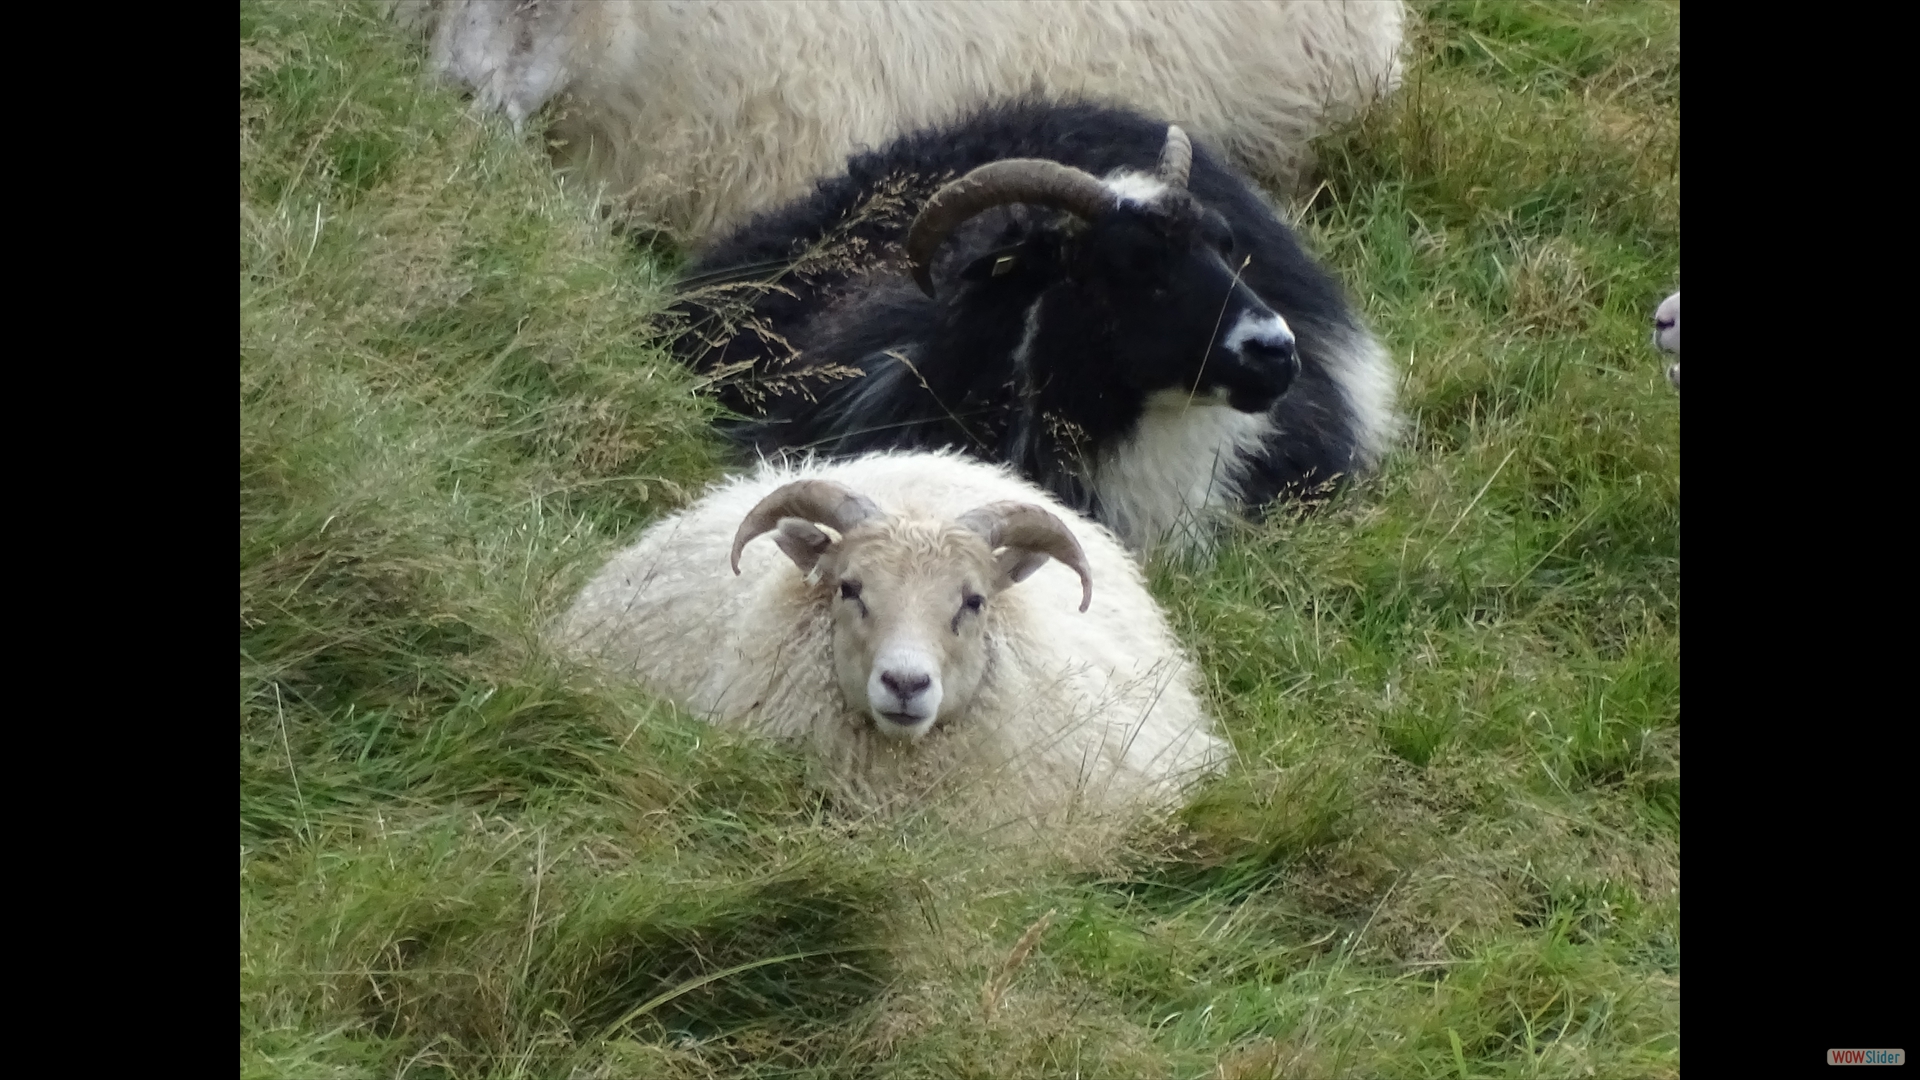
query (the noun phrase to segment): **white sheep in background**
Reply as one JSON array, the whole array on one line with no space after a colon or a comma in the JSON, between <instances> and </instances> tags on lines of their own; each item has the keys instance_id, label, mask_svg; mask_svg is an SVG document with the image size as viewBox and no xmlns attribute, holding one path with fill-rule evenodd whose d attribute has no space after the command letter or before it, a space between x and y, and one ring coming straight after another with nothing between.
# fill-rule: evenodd
<instances>
[{"instance_id":1,"label":"white sheep in background","mask_svg":"<svg viewBox=\"0 0 1920 1080\"><path fill-rule=\"evenodd\" d=\"M1676 355L1676 362L1669 368L1668 377L1677 391L1680 384L1680 366L1677 359L1680 352L1680 327L1679 318L1680 294L1676 292L1665 299L1659 306L1655 315L1655 328L1653 340L1657 348Z\"/></svg>"},{"instance_id":2,"label":"white sheep in background","mask_svg":"<svg viewBox=\"0 0 1920 1080\"><path fill-rule=\"evenodd\" d=\"M1225 748L1192 687L1193 669L1131 559L1112 535L1003 469L950 454L898 453L784 468L764 464L756 475L725 482L688 508L655 524L598 572L554 629L558 650L652 689L716 724L811 747L835 789L865 806L919 803L936 792L952 796L966 818L1051 824L1167 805L1187 783L1222 763Z\"/></svg>"},{"instance_id":3,"label":"white sheep in background","mask_svg":"<svg viewBox=\"0 0 1920 1080\"><path fill-rule=\"evenodd\" d=\"M1024 95L1109 101L1160 115L1220 147L1244 167L1285 187L1299 182L1313 136L1358 113L1399 86L1405 14L1401 0L1154 0L918 0L912 3L774 2L494 2L490 0L389 0L399 21L429 34L432 72L471 91L482 108L504 110L517 126L552 100L562 102L550 131L559 161L608 194L632 220L696 241L739 227L754 213L805 194L814 179L836 172L851 153L993 101Z\"/></svg>"}]
</instances>

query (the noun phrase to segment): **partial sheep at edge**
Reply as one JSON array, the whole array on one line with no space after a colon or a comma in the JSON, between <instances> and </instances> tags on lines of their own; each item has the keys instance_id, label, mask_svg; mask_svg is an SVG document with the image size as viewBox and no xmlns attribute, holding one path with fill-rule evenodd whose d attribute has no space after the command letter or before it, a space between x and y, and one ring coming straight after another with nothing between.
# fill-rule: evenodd
<instances>
[{"instance_id":1,"label":"partial sheep at edge","mask_svg":"<svg viewBox=\"0 0 1920 1080\"><path fill-rule=\"evenodd\" d=\"M1669 380L1678 392L1680 385L1680 366L1677 359L1680 352L1680 330L1679 319L1680 295L1677 291L1662 302L1655 313L1653 343L1659 349L1673 354L1677 361L1669 367L1668 374Z\"/></svg>"},{"instance_id":2,"label":"partial sheep at edge","mask_svg":"<svg viewBox=\"0 0 1920 1080\"><path fill-rule=\"evenodd\" d=\"M467 0L391 0L394 17L430 37L430 70L473 93L480 108L504 111L518 126L551 102L558 103L548 135L559 163L611 198L631 220L693 241L740 226L755 212L797 198L856 151L992 101L1027 95L1109 101L1164 115L1223 148L1237 163L1283 188L1296 185L1309 159L1309 140L1389 94L1401 83L1405 12L1399 0L1259 0L1255 2L1091 0L917 0L913 3L552 1L536 4Z\"/></svg>"}]
</instances>

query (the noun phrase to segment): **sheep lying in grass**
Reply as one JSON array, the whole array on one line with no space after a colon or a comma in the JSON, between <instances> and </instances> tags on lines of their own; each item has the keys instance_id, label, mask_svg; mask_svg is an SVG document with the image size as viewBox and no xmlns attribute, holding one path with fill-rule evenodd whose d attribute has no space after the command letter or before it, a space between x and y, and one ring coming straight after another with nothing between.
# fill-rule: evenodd
<instances>
[{"instance_id":1,"label":"sheep lying in grass","mask_svg":"<svg viewBox=\"0 0 1920 1080\"><path fill-rule=\"evenodd\" d=\"M714 723L807 745L825 767L830 787L866 806L916 801L942 790L967 805L969 787L995 818L1057 823L1062 812L1092 814L1162 805L1222 760L1223 747L1192 687L1193 669L1133 562L1113 537L1006 470L950 454L898 453L790 467L763 465L757 475L727 481L687 509L652 526L594 576L555 630L559 650L651 688Z\"/></svg>"},{"instance_id":2,"label":"sheep lying in grass","mask_svg":"<svg viewBox=\"0 0 1920 1080\"><path fill-rule=\"evenodd\" d=\"M953 448L1010 465L1144 554L1163 544L1206 551L1213 520L1289 498L1313 498L1377 464L1396 431L1394 363L1331 273L1316 262L1254 186L1178 126L1128 109L1033 100L985 108L953 124L915 132L853 159L808 198L768 214L696 255L684 278L676 353L720 384L722 402L745 419L728 432L757 453L855 454L872 450Z\"/></svg>"},{"instance_id":3,"label":"sheep lying in grass","mask_svg":"<svg viewBox=\"0 0 1920 1080\"><path fill-rule=\"evenodd\" d=\"M1671 353L1678 357L1680 352L1680 330L1679 317L1680 295L1677 291L1664 300L1656 311L1655 318L1654 344L1660 349ZM1677 391L1680 385L1680 366L1677 360L1668 370L1669 380Z\"/></svg>"},{"instance_id":4,"label":"sheep lying in grass","mask_svg":"<svg viewBox=\"0 0 1920 1080\"><path fill-rule=\"evenodd\" d=\"M1243 166L1284 184L1295 183L1309 154L1309 139L1393 90L1401 80L1404 9L1400 0L1258 0L1254 2L1094 0L916 0L910 3L767 2L763 3L450 0L389 0L399 20L431 35L429 64L436 74L472 91L482 108L503 110L518 125L551 101L560 103L548 134L559 162L608 194L637 220L695 240L732 230L758 211L799 197L856 151L991 101L1029 94L1121 102L1173 119L1222 147Z\"/></svg>"}]
</instances>

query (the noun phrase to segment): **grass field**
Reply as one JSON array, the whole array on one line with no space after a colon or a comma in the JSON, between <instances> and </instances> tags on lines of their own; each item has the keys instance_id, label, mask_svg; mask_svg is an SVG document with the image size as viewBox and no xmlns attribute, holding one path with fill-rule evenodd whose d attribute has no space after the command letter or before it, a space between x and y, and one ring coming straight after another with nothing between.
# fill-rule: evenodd
<instances>
[{"instance_id":1,"label":"grass field","mask_svg":"<svg viewBox=\"0 0 1920 1080\"><path fill-rule=\"evenodd\" d=\"M1245 527L1210 566L1156 565L1152 584L1200 666L1239 761L1182 812L1093 867L899 820L851 826L821 806L794 754L713 731L662 701L587 684L544 654L537 633L607 554L725 468L706 399L649 334L671 280L661 258L618 237L554 180L538 145L420 82L420 50L358 4L242 3L240 59L240 1052L243 1077L1667 1076L1679 1073L1679 404L1647 339L1652 308L1679 280L1679 17L1677 4L1422 2L1406 86L1391 106L1321 145L1324 184L1293 208L1307 241L1337 269L1401 364L1408 432L1383 469L1313 517Z\"/></svg>"}]
</instances>

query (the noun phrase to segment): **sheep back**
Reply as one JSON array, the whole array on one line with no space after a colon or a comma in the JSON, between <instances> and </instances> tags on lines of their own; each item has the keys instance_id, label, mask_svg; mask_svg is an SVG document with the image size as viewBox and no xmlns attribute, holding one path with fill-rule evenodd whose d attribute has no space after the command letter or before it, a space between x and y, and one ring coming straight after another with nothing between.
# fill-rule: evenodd
<instances>
[{"instance_id":1,"label":"sheep back","mask_svg":"<svg viewBox=\"0 0 1920 1080\"><path fill-rule=\"evenodd\" d=\"M1399 86L1405 14L1400 0L1262 0L1252 3L1061 0L924 0L914 3L496 3L479 0L398 0L397 17L431 33L430 65L437 74L474 91L482 107L503 109L518 123L551 100L560 101L550 132L559 162L611 196L636 219L693 240L738 227L756 211L792 200L855 151L992 101L1025 95L1110 101L1165 115L1225 148L1241 165L1285 187L1297 183L1309 156L1308 141Z\"/></svg>"}]
</instances>

